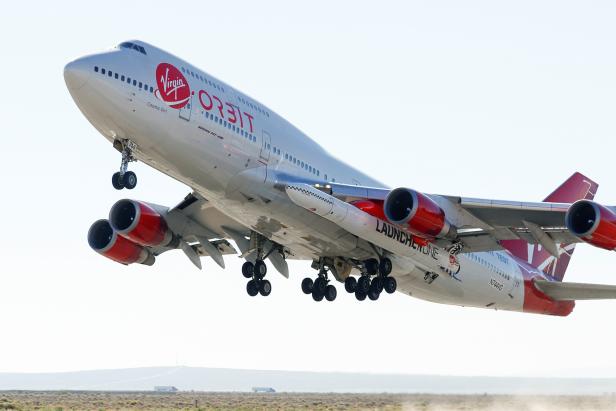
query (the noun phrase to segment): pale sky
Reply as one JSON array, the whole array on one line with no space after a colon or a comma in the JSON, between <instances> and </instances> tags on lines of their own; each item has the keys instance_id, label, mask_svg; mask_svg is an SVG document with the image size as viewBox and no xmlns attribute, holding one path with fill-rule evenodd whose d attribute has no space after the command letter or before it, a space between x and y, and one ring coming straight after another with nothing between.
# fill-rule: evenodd
<instances>
[{"instance_id":1,"label":"pale sky","mask_svg":"<svg viewBox=\"0 0 616 411\"><path fill-rule=\"evenodd\" d=\"M267 369L453 374L461 375L616 376L615 301L579 303L570 318L559 318L438 305L399 294L360 304L339 285L335 303L315 303L299 289L303 276L314 275L309 262L292 262L289 281L270 269L273 292L269 298L248 297L238 257L227 257L227 271L206 259L201 273L178 251L161 256L154 267L123 267L90 251L85 236L92 221L106 217L111 204L125 196L172 206L188 193L190 189L142 164L132 166L141 180L133 192L115 192L109 177L119 166L120 156L86 120L70 98L62 76L63 66L72 59L136 37L184 58L260 101L299 127L332 153L391 186L409 186L426 192L500 199L540 200L577 169L599 182L598 201L616 205L614 166L616 95L616 5L609 1L464 1L294 2L257 1L140 2L12 2L3 7L0 29L3 53L0 77L2 84L2 199L3 233L0 244L0 372L56 371L144 366L177 365ZM616 255L584 244L577 249L564 280L616 284Z\"/></svg>"}]
</instances>

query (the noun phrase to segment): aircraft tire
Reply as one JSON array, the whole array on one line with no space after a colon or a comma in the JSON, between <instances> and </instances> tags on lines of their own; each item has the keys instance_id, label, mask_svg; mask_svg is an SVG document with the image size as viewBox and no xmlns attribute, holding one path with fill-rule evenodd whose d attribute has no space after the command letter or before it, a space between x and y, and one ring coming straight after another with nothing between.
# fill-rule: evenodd
<instances>
[{"instance_id":1,"label":"aircraft tire","mask_svg":"<svg viewBox=\"0 0 616 411\"><path fill-rule=\"evenodd\" d=\"M369 291L370 285L370 278L366 276L361 276L357 282L357 285L356 292L359 291L364 294L365 294Z\"/></svg>"},{"instance_id":2,"label":"aircraft tire","mask_svg":"<svg viewBox=\"0 0 616 411\"><path fill-rule=\"evenodd\" d=\"M252 278L254 274L254 265L252 262L246 261L242 266L242 275L246 278Z\"/></svg>"},{"instance_id":3,"label":"aircraft tire","mask_svg":"<svg viewBox=\"0 0 616 411\"><path fill-rule=\"evenodd\" d=\"M112 186L117 190L121 190L125 187L124 186L121 180L120 173L121 172L117 172L113 174L112 179Z\"/></svg>"},{"instance_id":4,"label":"aircraft tire","mask_svg":"<svg viewBox=\"0 0 616 411\"><path fill-rule=\"evenodd\" d=\"M381 259L379 263L379 274L380 274L384 277L389 275L392 271L393 267L392 263L390 259L385 257L385 258Z\"/></svg>"},{"instance_id":5,"label":"aircraft tire","mask_svg":"<svg viewBox=\"0 0 616 411\"><path fill-rule=\"evenodd\" d=\"M373 278L370 285L370 289L374 289L376 292L380 294L383 290L384 286L384 283L383 278L379 277L374 277L376 278Z\"/></svg>"},{"instance_id":6,"label":"aircraft tire","mask_svg":"<svg viewBox=\"0 0 616 411\"><path fill-rule=\"evenodd\" d=\"M323 300L324 296L324 294L319 292L318 291L315 287L312 292L312 297L314 301L319 302Z\"/></svg>"},{"instance_id":7,"label":"aircraft tire","mask_svg":"<svg viewBox=\"0 0 616 411\"><path fill-rule=\"evenodd\" d=\"M137 183L137 177L135 173L131 171L127 171L124 175L122 179L122 183L124 187L130 190L134 189L136 187Z\"/></svg>"},{"instance_id":8,"label":"aircraft tire","mask_svg":"<svg viewBox=\"0 0 616 411\"><path fill-rule=\"evenodd\" d=\"M250 280L247 284L246 288L248 295L252 296L252 297L256 296L259 292L259 287L256 281L254 280Z\"/></svg>"},{"instance_id":9,"label":"aircraft tire","mask_svg":"<svg viewBox=\"0 0 616 411\"><path fill-rule=\"evenodd\" d=\"M267 266L264 261L260 260L255 261L254 270L255 275L259 278L263 278L266 275L267 271Z\"/></svg>"},{"instance_id":10,"label":"aircraft tire","mask_svg":"<svg viewBox=\"0 0 616 411\"><path fill-rule=\"evenodd\" d=\"M384 281L384 287L385 291L389 294L391 294L395 292L397 288L397 282L395 278L393 277L386 277Z\"/></svg>"},{"instance_id":11,"label":"aircraft tire","mask_svg":"<svg viewBox=\"0 0 616 411\"><path fill-rule=\"evenodd\" d=\"M377 274L379 267L379 263L377 259L372 258L365 261L364 260L364 265L368 274L373 275Z\"/></svg>"},{"instance_id":12,"label":"aircraft tire","mask_svg":"<svg viewBox=\"0 0 616 411\"><path fill-rule=\"evenodd\" d=\"M316 290L318 294L324 295L326 290L327 284L327 279L326 281L324 277L319 277L314 281L313 290L313 294L315 290Z\"/></svg>"},{"instance_id":13,"label":"aircraft tire","mask_svg":"<svg viewBox=\"0 0 616 411\"><path fill-rule=\"evenodd\" d=\"M311 294L313 289L314 282L311 278L307 277L303 279L301 285L302 291L306 294Z\"/></svg>"},{"instance_id":14,"label":"aircraft tire","mask_svg":"<svg viewBox=\"0 0 616 411\"><path fill-rule=\"evenodd\" d=\"M337 288L330 284L326 286L325 299L326 297L327 301L331 301L330 302L335 300L337 296Z\"/></svg>"},{"instance_id":15,"label":"aircraft tire","mask_svg":"<svg viewBox=\"0 0 616 411\"><path fill-rule=\"evenodd\" d=\"M367 294L359 290L358 289L355 293L355 296L358 301L364 301L366 298Z\"/></svg>"},{"instance_id":16,"label":"aircraft tire","mask_svg":"<svg viewBox=\"0 0 616 411\"><path fill-rule=\"evenodd\" d=\"M261 280L259 284L259 292L262 296L266 296L270 295L272 288L271 283L267 280Z\"/></svg>"},{"instance_id":17,"label":"aircraft tire","mask_svg":"<svg viewBox=\"0 0 616 411\"><path fill-rule=\"evenodd\" d=\"M356 291L357 287L357 280L353 277L350 276L345 279L344 286L345 284L345 290L349 293L353 293Z\"/></svg>"}]
</instances>

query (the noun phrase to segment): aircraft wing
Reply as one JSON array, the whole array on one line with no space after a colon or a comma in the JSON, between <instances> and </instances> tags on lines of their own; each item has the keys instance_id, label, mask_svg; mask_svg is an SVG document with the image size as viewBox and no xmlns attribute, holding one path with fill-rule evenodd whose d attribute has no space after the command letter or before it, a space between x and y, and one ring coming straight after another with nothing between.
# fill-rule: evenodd
<instances>
[{"instance_id":1,"label":"aircraft wing","mask_svg":"<svg viewBox=\"0 0 616 411\"><path fill-rule=\"evenodd\" d=\"M441 207L455 211L450 214L458 220L459 234L461 240L475 251L485 251L502 248L498 245L498 241L522 239L530 244L540 244L553 254L558 252L556 244L581 242L582 240L569 231L565 223L565 215L571 204L567 203L541 202L521 202L448 196L431 196Z\"/></svg>"},{"instance_id":2,"label":"aircraft wing","mask_svg":"<svg viewBox=\"0 0 616 411\"><path fill-rule=\"evenodd\" d=\"M581 283L553 282L553 281L536 280L535 283L536 288L554 300L560 301L567 300L583 300L606 299L616 299L616 286L612 285L587 284Z\"/></svg>"},{"instance_id":3,"label":"aircraft wing","mask_svg":"<svg viewBox=\"0 0 616 411\"><path fill-rule=\"evenodd\" d=\"M224 268L224 262L223 255L237 254L237 250L226 240L231 237L228 232L238 233L239 238L246 234L246 228L228 217L212 206L210 202L194 193L186 195L182 202L170 209L159 207L164 214L170 229L182 239L179 247L197 267L201 269L200 256L209 256L219 265ZM158 254L168 250L163 248L159 250L153 249L154 254Z\"/></svg>"},{"instance_id":4,"label":"aircraft wing","mask_svg":"<svg viewBox=\"0 0 616 411\"><path fill-rule=\"evenodd\" d=\"M528 202L473 198L445 195L426 195L443 209L450 223L457 228L458 240L464 243L464 252L473 252L497 250L503 249L499 242L505 240L523 240L531 244L540 244L553 255L559 255L562 251L559 245L583 242L580 238L571 233L565 225L565 215L572 203L546 202ZM391 190L387 188L377 188L331 183L312 185L318 189L347 202L365 199L369 200L384 201ZM436 242L446 246L447 241L437 239ZM612 211L616 210L614 207L607 207Z\"/></svg>"},{"instance_id":5,"label":"aircraft wing","mask_svg":"<svg viewBox=\"0 0 616 411\"><path fill-rule=\"evenodd\" d=\"M166 216L173 231L192 243L191 247L201 256L210 256L224 269L224 263L222 255L233 254L239 254L226 239L232 239L240 250L241 254L246 260L254 262L256 258L256 252L251 246L249 238L251 230L226 215L213 206L209 201L196 193L191 193L180 203L168 212ZM276 252L268 254L268 258L278 272L287 278L289 277L289 268L284 256ZM265 249L270 249L274 245L267 239L264 244Z\"/></svg>"}]
</instances>

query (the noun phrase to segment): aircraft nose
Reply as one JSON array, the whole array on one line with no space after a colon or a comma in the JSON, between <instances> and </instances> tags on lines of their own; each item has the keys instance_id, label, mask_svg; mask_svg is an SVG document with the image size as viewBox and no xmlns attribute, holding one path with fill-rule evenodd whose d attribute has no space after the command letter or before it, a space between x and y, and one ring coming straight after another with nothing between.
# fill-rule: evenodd
<instances>
[{"instance_id":1,"label":"aircraft nose","mask_svg":"<svg viewBox=\"0 0 616 411\"><path fill-rule=\"evenodd\" d=\"M88 65L84 59L77 59L67 64L64 69L64 77L68 88L72 90L76 90L84 86L87 82L90 75L90 69Z\"/></svg>"}]
</instances>

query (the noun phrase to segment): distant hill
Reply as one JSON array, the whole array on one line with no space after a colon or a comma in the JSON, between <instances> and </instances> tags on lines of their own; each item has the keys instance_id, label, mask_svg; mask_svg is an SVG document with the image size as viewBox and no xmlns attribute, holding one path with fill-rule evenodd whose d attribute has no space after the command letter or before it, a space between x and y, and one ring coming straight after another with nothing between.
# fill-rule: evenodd
<instances>
[{"instance_id":1,"label":"distant hill","mask_svg":"<svg viewBox=\"0 0 616 411\"><path fill-rule=\"evenodd\" d=\"M616 378L579 379L569 378L466 377L454 376L379 374L319 372L270 371L183 367L153 367L143 368L52 373L0 373L0 390L98 390L121 391L150 391L155 386L175 386L184 391L250 391L252 387L272 387L279 392L352 392L373 393L377 392L402 393L469 394L481 393L500 394L595 394L616 393Z\"/></svg>"}]
</instances>

